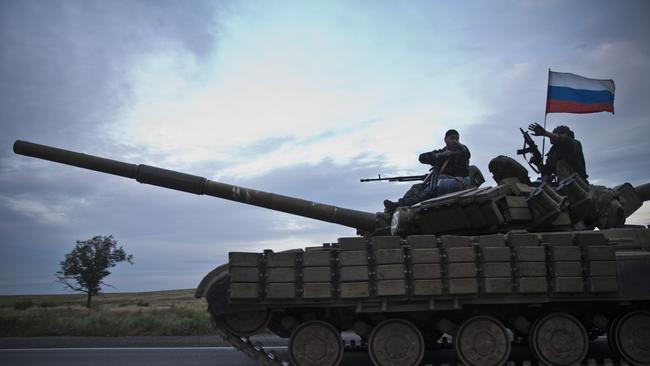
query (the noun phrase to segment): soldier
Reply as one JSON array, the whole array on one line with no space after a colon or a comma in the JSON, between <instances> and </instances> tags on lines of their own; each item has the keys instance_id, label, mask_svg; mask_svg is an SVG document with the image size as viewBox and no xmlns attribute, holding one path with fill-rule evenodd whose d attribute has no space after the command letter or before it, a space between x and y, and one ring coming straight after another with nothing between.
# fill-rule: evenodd
<instances>
[{"instance_id":1,"label":"soldier","mask_svg":"<svg viewBox=\"0 0 650 366\"><path fill-rule=\"evenodd\" d=\"M552 147L546 155L547 157L542 173L543 176L551 175L555 175L559 181L567 177L573 173L577 173L581 178L587 181L588 176L586 172L586 166L581 144L575 137L574 133L569 127L562 125L558 126L551 132L546 131L542 126L537 123L529 124L529 130L531 130L535 136L541 136L548 137L552 145Z\"/></svg>"},{"instance_id":2,"label":"soldier","mask_svg":"<svg viewBox=\"0 0 650 366\"><path fill-rule=\"evenodd\" d=\"M419 161L424 164L428 164L432 165L432 173L427 181L414 185L396 202L388 200L384 200L385 211L390 213L400 206L409 206L430 198L472 187L478 185L470 178L469 161L471 155L469 149L464 145L459 142L459 133L454 129L450 129L445 134L445 147L441 149L423 153L419 155Z\"/></svg>"}]
</instances>

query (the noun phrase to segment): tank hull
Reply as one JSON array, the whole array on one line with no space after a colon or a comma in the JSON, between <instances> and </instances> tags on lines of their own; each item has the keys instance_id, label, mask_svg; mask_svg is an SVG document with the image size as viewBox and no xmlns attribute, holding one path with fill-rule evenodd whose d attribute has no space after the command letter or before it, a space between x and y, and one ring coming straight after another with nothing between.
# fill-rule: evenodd
<instances>
[{"instance_id":1,"label":"tank hull","mask_svg":"<svg viewBox=\"0 0 650 366\"><path fill-rule=\"evenodd\" d=\"M499 336L501 327L510 329L507 344L529 341L537 357L549 364L559 364L563 354L544 348L556 340L546 338L548 326L556 331L583 331L586 338L579 337L571 352L588 347L588 339L611 333L616 339L613 347L624 343L620 335L609 329L617 318L630 314L644 319L644 310L650 308L650 287L645 284L650 275L650 230L642 227L610 230L530 233L518 231L501 234L466 236L412 236L406 237L340 238L337 243L285 252L231 253L228 265L219 267L203 280L196 295L207 299L212 316L220 331L235 338L241 335L237 326L225 326L218 319L228 319L239 314L269 314L263 325L280 336L291 339L300 325L311 319L318 319L340 331L354 331L365 341L378 345L381 332L398 331L403 324L383 324L388 320L405 321L424 337L420 347L435 348L442 334L452 335L459 342L464 338L479 337L476 329L487 329ZM476 359L476 350L458 345L459 358L470 365ZM370 357L376 365L383 352L369 344ZM492 353L503 356L509 349L505 345ZM555 329L557 323L572 325L575 329Z\"/></svg>"}]
</instances>

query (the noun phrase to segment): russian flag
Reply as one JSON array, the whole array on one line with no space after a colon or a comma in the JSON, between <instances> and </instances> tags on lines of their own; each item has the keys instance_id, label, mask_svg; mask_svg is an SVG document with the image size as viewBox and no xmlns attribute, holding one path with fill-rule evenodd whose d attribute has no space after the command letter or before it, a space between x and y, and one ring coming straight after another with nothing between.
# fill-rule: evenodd
<instances>
[{"instance_id":1,"label":"russian flag","mask_svg":"<svg viewBox=\"0 0 650 366\"><path fill-rule=\"evenodd\" d=\"M606 111L614 114L614 98L615 86L613 80L590 79L571 73L553 72L549 70L549 76L546 109L546 113L590 113Z\"/></svg>"}]
</instances>

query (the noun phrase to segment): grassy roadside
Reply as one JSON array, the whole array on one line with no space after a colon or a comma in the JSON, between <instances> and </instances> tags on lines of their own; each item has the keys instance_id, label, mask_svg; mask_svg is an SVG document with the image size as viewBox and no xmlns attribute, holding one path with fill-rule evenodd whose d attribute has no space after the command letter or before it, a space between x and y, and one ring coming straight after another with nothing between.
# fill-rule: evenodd
<instances>
[{"instance_id":1,"label":"grassy roadside","mask_svg":"<svg viewBox=\"0 0 650 366\"><path fill-rule=\"evenodd\" d=\"M101 295L93 298L93 306L90 310L84 307L85 299L84 295L62 295L0 296L0 336L119 336L202 335L211 334L206 301L193 298L194 289L135 293L118 293Z\"/></svg>"}]
</instances>

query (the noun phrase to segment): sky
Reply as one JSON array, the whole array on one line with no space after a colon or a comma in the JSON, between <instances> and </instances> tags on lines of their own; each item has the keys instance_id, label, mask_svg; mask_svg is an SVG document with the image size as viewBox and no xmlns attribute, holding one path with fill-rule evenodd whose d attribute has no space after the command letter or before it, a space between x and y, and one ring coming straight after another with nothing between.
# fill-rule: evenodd
<instances>
[{"instance_id":1,"label":"sky","mask_svg":"<svg viewBox=\"0 0 650 366\"><path fill-rule=\"evenodd\" d=\"M650 183L650 21L650 1L407 1L193 1L0 0L0 295L66 293L53 275L76 241L111 234L134 258L134 263L115 266L106 292L132 292L195 287L206 273L227 260L228 251L280 250L318 245L356 234L353 229L223 200L162 189L126 179L15 155L12 150L13 141L20 139L138 164L159 166L247 187L370 212L381 211L383 198L397 199L410 185L381 182L359 183L359 179L378 175L425 174L428 167L418 163L417 154L442 147L445 130L455 128L472 153L471 162L482 170L488 185L495 185L486 166L497 155L515 156L523 141L518 130L535 121L543 124L548 70L576 73L586 77L616 81L615 114L548 114L547 127L568 124L582 143L591 184L609 185ZM650 204L646 203L627 223L650 225Z\"/></svg>"}]
</instances>

